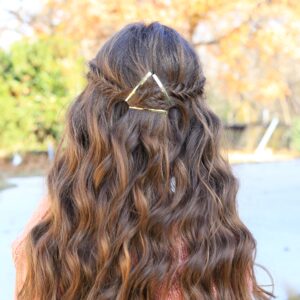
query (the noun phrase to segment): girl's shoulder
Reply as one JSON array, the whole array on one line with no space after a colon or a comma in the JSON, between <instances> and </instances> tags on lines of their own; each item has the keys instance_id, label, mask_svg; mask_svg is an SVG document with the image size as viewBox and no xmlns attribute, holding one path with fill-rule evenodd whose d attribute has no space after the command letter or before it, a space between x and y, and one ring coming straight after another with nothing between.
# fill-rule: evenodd
<instances>
[{"instance_id":1,"label":"girl's shoulder","mask_svg":"<svg viewBox=\"0 0 300 300\"><path fill-rule=\"evenodd\" d=\"M48 196L44 196L40 202L25 226L22 232L11 244L11 252L16 272L15 281L14 296L14 300L18 299L18 294L22 287L25 281L27 273L27 267L25 247L25 239L32 228L45 216L48 211L49 207Z\"/></svg>"},{"instance_id":2,"label":"girl's shoulder","mask_svg":"<svg viewBox=\"0 0 300 300\"><path fill-rule=\"evenodd\" d=\"M24 249L24 245L25 239L30 231L40 220L44 218L49 209L49 203L48 198L49 197L45 196L39 202L37 207L33 213L23 229L23 231L15 238L11 244L11 249L12 257L16 265L17 260L21 257Z\"/></svg>"}]
</instances>

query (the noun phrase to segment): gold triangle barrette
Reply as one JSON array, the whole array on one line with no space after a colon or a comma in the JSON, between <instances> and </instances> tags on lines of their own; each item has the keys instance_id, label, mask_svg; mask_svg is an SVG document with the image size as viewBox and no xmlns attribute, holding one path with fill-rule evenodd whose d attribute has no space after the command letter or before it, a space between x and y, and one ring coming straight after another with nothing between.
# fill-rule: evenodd
<instances>
[{"instance_id":1,"label":"gold triangle barrette","mask_svg":"<svg viewBox=\"0 0 300 300\"><path fill-rule=\"evenodd\" d=\"M170 103L171 103L171 100L166 90L157 75L149 71L140 81L133 89L130 94L126 97L125 101L128 102L128 101L140 86L141 86L146 82L148 78L152 76L160 88L167 98ZM168 111L164 109L145 108L141 107L131 106L129 104L129 108L140 110L146 110L155 111L168 114Z\"/></svg>"}]
</instances>

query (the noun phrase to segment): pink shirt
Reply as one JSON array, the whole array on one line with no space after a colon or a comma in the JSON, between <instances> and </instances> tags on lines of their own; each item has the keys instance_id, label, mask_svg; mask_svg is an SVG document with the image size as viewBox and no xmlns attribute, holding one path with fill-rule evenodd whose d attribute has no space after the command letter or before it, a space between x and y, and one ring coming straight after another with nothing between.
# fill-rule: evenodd
<instances>
[{"instance_id":1,"label":"pink shirt","mask_svg":"<svg viewBox=\"0 0 300 300\"><path fill-rule=\"evenodd\" d=\"M39 203L38 206L27 223L21 234L15 239L11 245L11 250L13 261L15 266L16 274L15 286L14 295L14 300L17 300L17 292L21 288L26 276L27 269L24 252L24 239L29 232L33 227L36 224L45 216L48 210L48 203L46 195Z\"/></svg>"},{"instance_id":2,"label":"pink shirt","mask_svg":"<svg viewBox=\"0 0 300 300\"><path fill-rule=\"evenodd\" d=\"M14 295L14 300L17 300L17 292L21 288L26 276L27 269L24 252L24 245L23 241L26 236L33 227L36 224L45 216L49 208L49 204L46 195L40 202L37 208L27 223L22 233L15 239L11 245L12 255L16 271L16 277ZM171 288L168 293L167 300L182 300L183 296L179 286L178 280L175 280ZM188 255L187 250L182 241L179 239L180 264L184 263L184 261ZM156 293L155 300L163 300L160 296L160 290L158 289ZM249 280L249 288L252 292L252 287L251 280Z\"/></svg>"}]
</instances>

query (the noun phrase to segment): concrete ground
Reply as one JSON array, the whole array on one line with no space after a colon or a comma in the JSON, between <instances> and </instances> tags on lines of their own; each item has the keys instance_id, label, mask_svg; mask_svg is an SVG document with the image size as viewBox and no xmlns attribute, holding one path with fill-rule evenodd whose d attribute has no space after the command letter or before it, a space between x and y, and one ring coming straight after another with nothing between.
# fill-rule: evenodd
<instances>
[{"instance_id":1,"label":"concrete ground","mask_svg":"<svg viewBox=\"0 0 300 300\"><path fill-rule=\"evenodd\" d=\"M275 292L278 300L286 300L288 291L300 294L300 171L300 160L294 160L285 162L235 165L233 169L240 182L240 189L238 195L238 205L241 218L253 233L257 241L257 251L256 262L264 266L271 273L275 283ZM33 212L45 191L44 177L29 177L25 178L11 178L10 182L18 186L0 192L0 300L7 300L13 299L13 293L15 277L15 272L11 254L11 243L20 233ZM270 279L262 269L256 268L259 283L263 285L270 284Z\"/></svg>"},{"instance_id":2,"label":"concrete ground","mask_svg":"<svg viewBox=\"0 0 300 300\"><path fill-rule=\"evenodd\" d=\"M257 251L256 262L267 268L272 275L275 285L275 293L278 297L277 299L283 300L287 299L287 293L300 295L300 160L285 161L285 162L236 165L233 170L240 182L240 189L238 195L238 201L240 216L253 233L257 241ZM259 271L259 277L261 284L269 284L270 282L265 272Z\"/></svg>"}]
</instances>

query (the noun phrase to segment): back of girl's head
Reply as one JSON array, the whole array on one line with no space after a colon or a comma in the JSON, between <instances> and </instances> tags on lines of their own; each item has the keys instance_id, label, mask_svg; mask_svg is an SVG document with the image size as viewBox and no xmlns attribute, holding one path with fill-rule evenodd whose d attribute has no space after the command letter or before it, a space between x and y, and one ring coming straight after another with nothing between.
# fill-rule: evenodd
<instances>
[{"instance_id":1,"label":"back of girl's head","mask_svg":"<svg viewBox=\"0 0 300 300\"><path fill-rule=\"evenodd\" d=\"M252 235L239 218L236 208L237 181L228 164L220 155L220 120L207 106L203 95L205 79L197 55L189 43L174 30L157 22L148 25L137 23L127 25L108 40L89 64L86 87L71 105L67 113L66 128L48 177L49 200L52 208L46 219L32 229L28 243L29 274L27 284L23 291L24 299L33 299L36 294L42 299L56 299L58 292L62 299L158 299L157 291L166 294L176 277L184 299L203 299L250 300L249 281L253 287L255 299L267 299L267 294L257 286L253 272L255 241ZM170 102L158 84L150 77L132 96L129 102L125 100L144 75L150 71L157 75L169 96ZM184 263L180 265L179 240L183 243L187 254ZM167 114L149 110L131 109L131 105L144 108L165 109Z\"/></svg>"}]
</instances>

